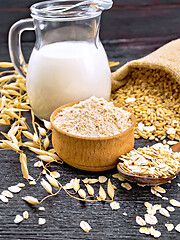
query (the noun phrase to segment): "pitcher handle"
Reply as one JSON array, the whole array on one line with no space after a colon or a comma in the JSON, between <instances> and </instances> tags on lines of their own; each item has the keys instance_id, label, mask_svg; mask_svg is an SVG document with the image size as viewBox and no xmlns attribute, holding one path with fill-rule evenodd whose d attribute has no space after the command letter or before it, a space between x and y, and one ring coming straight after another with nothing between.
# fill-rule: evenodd
<instances>
[{"instance_id":1,"label":"pitcher handle","mask_svg":"<svg viewBox=\"0 0 180 240\"><path fill-rule=\"evenodd\" d=\"M26 78L27 70L27 65L23 56L21 46L21 33L25 30L34 30L33 19L29 18L30 19L24 19L19 21L12 25L9 32L9 49L10 57L16 71L24 78Z\"/></svg>"}]
</instances>

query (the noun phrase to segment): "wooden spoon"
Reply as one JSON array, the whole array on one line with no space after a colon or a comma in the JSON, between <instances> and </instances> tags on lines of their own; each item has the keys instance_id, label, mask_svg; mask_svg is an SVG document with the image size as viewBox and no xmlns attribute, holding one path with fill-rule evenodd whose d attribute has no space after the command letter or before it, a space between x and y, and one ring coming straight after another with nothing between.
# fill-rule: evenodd
<instances>
[{"instance_id":1,"label":"wooden spoon","mask_svg":"<svg viewBox=\"0 0 180 240\"><path fill-rule=\"evenodd\" d=\"M128 173L121 169L119 162L117 165L117 169L120 175L125 179L131 182L139 183L140 184L153 186L166 183L167 182L174 178L180 171L180 167L175 174L171 175L167 177L158 178L148 177L139 176L137 175ZM173 150L171 151L176 152L180 152L180 142L179 142L170 148Z\"/></svg>"}]
</instances>

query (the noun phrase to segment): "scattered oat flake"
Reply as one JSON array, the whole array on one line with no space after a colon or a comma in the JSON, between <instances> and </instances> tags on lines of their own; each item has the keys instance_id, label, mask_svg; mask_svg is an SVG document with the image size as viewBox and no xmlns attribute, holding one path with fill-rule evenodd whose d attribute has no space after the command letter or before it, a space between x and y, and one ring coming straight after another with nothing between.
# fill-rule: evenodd
<instances>
[{"instance_id":1,"label":"scattered oat flake","mask_svg":"<svg viewBox=\"0 0 180 240\"><path fill-rule=\"evenodd\" d=\"M120 208L120 206L118 202L114 201L110 203L110 206L112 210L116 210Z\"/></svg>"},{"instance_id":2,"label":"scattered oat flake","mask_svg":"<svg viewBox=\"0 0 180 240\"><path fill-rule=\"evenodd\" d=\"M103 176L99 176L98 180L99 180L100 183L105 183L107 181L107 177Z\"/></svg>"},{"instance_id":3,"label":"scattered oat flake","mask_svg":"<svg viewBox=\"0 0 180 240\"><path fill-rule=\"evenodd\" d=\"M150 206L152 207L147 208L147 213L151 215L155 215L156 213L156 208L155 210L154 206Z\"/></svg>"},{"instance_id":4,"label":"scattered oat flake","mask_svg":"<svg viewBox=\"0 0 180 240\"><path fill-rule=\"evenodd\" d=\"M146 224L145 220L140 217L141 216L136 216L136 223L141 226L145 226Z\"/></svg>"},{"instance_id":5,"label":"scattered oat flake","mask_svg":"<svg viewBox=\"0 0 180 240\"><path fill-rule=\"evenodd\" d=\"M8 190L13 193L17 193L21 191L21 188L16 185L14 186L8 187Z\"/></svg>"},{"instance_id":6,"label":"scattered oat flake","mask_svg":"<svg viewBox=\"0 0 180 240\"><path fill-rule=\"evenodd\" d=\"M161 208L161 204L156 204L152 206L154 207L153 208L156 210L162 209Z\"/></svg>"},{"instance_id":7,"label":"scattered oat flake","mask_svg":"<svg viewBox=\"0 0 180 240\"><path fill-rule=\"evenodd\" d=\"M129 183L125 182L126 183L121 183L121 185L122 187L128 189L126 190L131 190L132 188L132 187Z\"/></svg>"},{"instance_id":8,"label":"scattered oat flake","mask_svg":"<svg viewBox=\"0 0 180 240\"><path fill-rule=\"evenodd\" d=\"M46 219L42 218L39 218L38 220L38 224L41 225L45 224L46 223Z\"/></svg>"},{"instance_id":9,"label":"scattered oat flake","mask_svg":"<svg viewBox=\"0 0 180 240\"><path fill-rule=\"evenodd\" d=\"M167 206L166 209L171 212L175 211L175 208L170 206Z\"/></svg>"},{"instance_id":10,"label":"scattered oat flake","mask_svg":"<svg viewBox=\"0 0 180 240\"><path fill-rule=\"evenodd\" d=\"M125 216L127 216L127 213L125 212L122 214Z\"/></svg>"},{"instance_id":11,"label":"scattered oat flake","mask_svg":"<svg viewBox=\"0 0 180 240\"><path fill-rule=\"evenodd\" d=\"M152 207L152 204L148 202L144 202L144 205L148 208Z\"/></svg>"},{"instance_id":12,"label":"scattered oat flake","mask_svg":"<svg viewBox=\"0 0 180 240\"><path fill-rule=\"evenodd\" d=\"M168 200L168 198L166 197L162 197L163 200Z\"/></svg>"},{"instance_id":13,"label":"scattered oat flake","mask_svg":"<svg viewBox=\"0 0 180 240\"><path fill-rule=\"evenodd\" d=\"M151 224L149 225L154 225L158 222L156 217L154 215L146 214L145 215L145 219L146 223Z\"/></svg>"},{"instance_id":14,"label":"scattered oat flake","mask_svg":"<svg viewBox=\"0 0 180 240\"><path fill-rule=\"evenodd\" d=\"M165 224L166 227L168 231L172 231L174 229L174 225L172 224Z\"/></svg>"},{"instance_id":15,"label":"scattered oat flake","mask_svg":"<svg viewBox=\"0 0 180 240\"><path fill-rule=\"evenodd\" d=\"M160 209L159 210L160 214L161 214L167 217L170 217L170 215L167 209L163 208L162 208Z\"/></svg>"},{"instance_id":16,"label":"scattered oat flake","mask_svg":"<svg viewBox=\"0 0 180 240\"><path fill-rule=\"evenodd\" d=\"M5 203L8 203L8 198L6 196L2 195L0 195L0 200Z\"/></svg>"},{"instance_id":17,"label":"scattered oat flake","mask_svg":"<svg viewBox=\"0 0 180 240\"><path fill-rule=\"evenodd\" d=\"M81 221L80 223L80 227L86 232L88 232L92 229L90 225L86 222L85 221Z\"/></svg>"},{"instance_id":18,"label":"scattered oat flake","mask_svg":"<svg viewBox=\"0 0 180 240\"><path fill-rule=\"evenodd\" d=\"M24 183L19 183L15 186L22 188L26 186L25 185Z\"/></svg>"},{"instance_id":19,"label":"scattered oat flake","mask_svg":"<svg viewBox=\"0 0 180 240\"><path fill-rule=\"evenodd\" d=\"M13 194L9 191L8 190L4 190L0 193L6 197L11 198L13 198Z\"/></svg>"},{"instance_id":20,"label":"scattered oat flake","mask_svg":"<svg viewBox=\"0 0 180 240\"><path fill-rule=\"evenodd\" d=\"M38 199L34 198L36 197L28 196L23 197L21 198L31 204L35 205L39 203Z\"/></svg>"},{"instance_id":21,"label":"scattered oat flake","mask_svg":"<svg viewBox=\"0 0 180 240\"><path fill-rule=\"evenodd\" d=\"M149 235L150 233L150 229L146 227L141 227L139 230L140 233L143 233Z\"/></svg>"},{"instance_id":22,"label":"scattered oat flake","mask_svg":"<svg viewBox=\"0 0 180 240\"><path fill-rule=\"evenodd\" d=\"M112 175L113 178L117 178L118 180L123 181L125 180L124 177L123 177L118 173Z\"/></svg>"},{"instance_id":23,"label":"scattered oat flake","mask_svg":"<svg viewBox=\"0 0 180 240\"><path fill-rule=\"evenodd\" d=\"M39 207L38 209L41 211L45 211L45 207Z\"/></svg>"},{"instance_id":24,"label":"scattered oat flake","mask_svg":"<svg viewBox=\"0 0 180 240\"><path fill-rule=\"evenodd\" d=\"M180 202L174 199L170 199L172 200L169 200L170 204L176 207L180 207Z\"/></svg>"},{"instance_id":25,"label":"scattered oat flake","mask_svg":"<svg viewBox=\"0 0 180 240\"><path fill-rule=\"evenodd\" d=\"M176 231L180 232L180 222L175 228Z\"/></svg>"},{"instance_id":26,"label":"scattered oat flake","mask_svg":"<svg viewBox=\"0 0 180 240\"><path fill-rule=\"evenodd\" d=\"M23 213L23 217L24 219L28 219L29 218L29 214L28 211L24 211Z\"/></svg>"},{"instance_id":27,"label":"scattered oat flake","mask_svg":"<svg viewBox=\"0 0 180 240\"><path fill-rule=\"evenodd\" d=\"M162 195L161 197L160 193L157 192L157 190L156 192L152 186L151 188L151 192L152 194L162 198Z\"/></svg>"},{"instance_id":28,"label":"scattered oat flake","mask_svg":"<svg viewBox=\"0 0 180 240\"><path fill-rule=\"evenodd\" d=\"M158 192L161 193L166 193L166 190L163 188L159 186L154 186L153 189Z\"/></svg>"},{"instance_id":29,"label":"scattered oat flake","mask_svg":"<svg viewBox=\"0 0 180 240\"><path fill-rule=\"evenodd\" d=\"M17 214L14 220L14 223L18 224L19 223L23 221L23 217L22 216L18 214L18 216Z\"/></svg>"},{"instance_id":30,"label":"scattered oat flake","mask_svg":"<svg viewBox=\"0 0 180 240\"><path fill-rule=\"evenodd\" d=\"M161 236L161 232L157 230L153 229L155 230L150 234L156 238L159 238Z\"/></svg>"}]
</instances>

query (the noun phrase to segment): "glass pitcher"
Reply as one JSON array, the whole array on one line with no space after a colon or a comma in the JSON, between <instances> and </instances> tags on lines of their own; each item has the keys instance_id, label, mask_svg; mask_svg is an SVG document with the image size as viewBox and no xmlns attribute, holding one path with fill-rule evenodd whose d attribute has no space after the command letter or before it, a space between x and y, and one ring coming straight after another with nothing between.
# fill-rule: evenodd
<instances>
[{"instance_id":1,"label":"glass pitcher","mask_svg":"<svg viewBox=\"0 0 180 240\"><path fill-rule=\"evenodd\" d=\"M67 103L86 99L91 96L102 97L108 100L110 96L111 86L110 70L107 57L103 47L99 39L99 30L101 13L105 9L109 9L112 5L112 0L106 0L88 1L61 0L57 1L49 1L37 3L30 7L32 18L18 21L11 28L9 34L9 50L11 59L14 66L18 73L24 78L26 78L27 92L31 106L36 116L41 119L49 120L51 113L58 107ZM35 30L36 36L36 42L29 61L28 68L22 54L20 42L20 36L23 30Z\"/></svg>"}]
</instances>

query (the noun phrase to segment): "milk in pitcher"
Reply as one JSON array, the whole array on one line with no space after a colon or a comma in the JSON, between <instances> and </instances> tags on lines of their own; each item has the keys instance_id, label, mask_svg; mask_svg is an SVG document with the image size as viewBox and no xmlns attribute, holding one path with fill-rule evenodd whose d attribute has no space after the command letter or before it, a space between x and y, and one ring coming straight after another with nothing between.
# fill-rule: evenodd
<instances>
[{"instance_id":1,"label":"milk in pitcher","mask_svg":"<svg viewBox=\"0 0 180 240\"><path fill-rule=\"evenodd\" d=\"M39 50L34 49L31 55L28 67L27 80L27 90L30 102L35 114L41 119L49 120L51 113L58 107L67 103L86 99L92 96L103 97L107 100L109 100L111 89L110 70L106 54L100 41L97 46L93 43L77 41L65 41L49 44L44 46Z\"/></svg>"}]
</instances>

